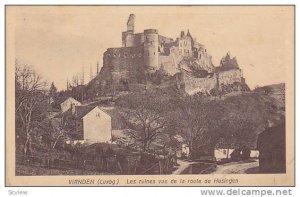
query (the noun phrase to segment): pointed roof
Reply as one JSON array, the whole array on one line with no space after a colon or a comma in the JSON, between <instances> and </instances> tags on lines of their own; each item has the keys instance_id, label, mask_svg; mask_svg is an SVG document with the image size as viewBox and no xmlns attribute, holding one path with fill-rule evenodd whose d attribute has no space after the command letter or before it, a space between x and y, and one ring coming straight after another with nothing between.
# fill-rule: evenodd
<instances>
[{"instance_id":1,"label":"pointed roof","mask_svg":"<svg viewBox=\"0 0 300 197\"><path fill-rule=\"evenodd\" d=\"M192 45L193 47L194 43L194 40L190 32L189 33L189 28L187 31L187 35L185 36L190 37Z\"/></svg>"},{"instance_id":2,"label":"pointed roof","mask_svg":"<svg viewBox=\"0 0 300 197\"><path fill-rule=\"evenodd\" d=\"M187 31L187 36L191 37L193 39L189 31L189 28Z\"/></svg>"}]
</instances>

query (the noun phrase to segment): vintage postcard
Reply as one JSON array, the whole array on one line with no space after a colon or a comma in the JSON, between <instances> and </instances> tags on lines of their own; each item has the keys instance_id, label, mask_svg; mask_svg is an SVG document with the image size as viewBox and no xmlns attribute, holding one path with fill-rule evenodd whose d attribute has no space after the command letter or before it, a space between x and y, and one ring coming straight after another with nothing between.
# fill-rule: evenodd
<instances>
[{"instance_id":1,"label":"vintage postcard","mask_svg":"<svg viewBox=\"0 0 300 197\"><path fill-rule=\"evenodd\" d=\"M294 186L295 169L294 90L294 6L99 6L38 6L6 5L6 186Z\"/></svg>"}]
</instances>

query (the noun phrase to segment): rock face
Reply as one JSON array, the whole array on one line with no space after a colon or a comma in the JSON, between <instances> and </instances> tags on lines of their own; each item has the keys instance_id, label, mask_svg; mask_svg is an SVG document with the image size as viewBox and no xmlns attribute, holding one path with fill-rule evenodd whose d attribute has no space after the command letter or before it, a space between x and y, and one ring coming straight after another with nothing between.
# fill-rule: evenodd
<instances>
[{"instance_id":1,"label":"rock face","mask_svg":"<svg viewBox=\"0 0 300 197\"><path fill-rule=\"evenodd\" d=\"M161 84L155 85L171 86L182 89L189 94L193 94L199 92L209 92L213 89L220 87L222 84L225 85L236 83L244 83L244 79L235 57L231 58L229 54L222 58L219 66L215 67L212 62L212 57L204 46L195 40L188 29L187 33L181 31L180 36L174 40L168 37L160 35L157 29L147 29L140 33L135 33L134 29L135 15L131 14L127 22L127 31L122 32L122 47L118 48L108 48L103 55L103 66L99 74L88 84L87 88L94 94L107 94L116 91L144 89L150 84L153 84L153 75L156 80L159 75Z\"/></svg>"}]
</instances>

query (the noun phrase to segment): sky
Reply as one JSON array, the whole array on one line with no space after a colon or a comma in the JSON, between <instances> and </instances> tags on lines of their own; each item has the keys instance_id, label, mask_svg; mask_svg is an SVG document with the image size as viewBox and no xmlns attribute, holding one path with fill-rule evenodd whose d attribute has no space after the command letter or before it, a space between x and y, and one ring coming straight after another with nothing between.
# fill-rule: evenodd
<instances>
[{"instance_id":1,"label":"sky","mask_svg":"<svg viewBox=\"0 0 300 197\"><path fill-rule=\"evenodd\" d=\"M180 35L180 31L189 29L190 33L201 43L205 45L212 58L214 65L218 66L221 59L229 51L231 55L236 57L248 85L252 88L259 86L286 82L286 68L294 66L294 15L292 6L212 6L134 6L130 7L118 6L29 6L21 7L7 7L7 26L14 29L14 39L6 41L10 45L14 45L15 58L21 63L33 66L49 83L53 82L59 90L66 89L67 79L71 80L72 76L84 71L86 84L90 79L91 69L95 75L97 62L102 66L103 53L110 47L122 47L121 33L126 30L126 24L129 14L135 14L135 33L141 32L145 29L153 28L158 29L160 35L175 38Z\"/></svg>"}]
</instances>

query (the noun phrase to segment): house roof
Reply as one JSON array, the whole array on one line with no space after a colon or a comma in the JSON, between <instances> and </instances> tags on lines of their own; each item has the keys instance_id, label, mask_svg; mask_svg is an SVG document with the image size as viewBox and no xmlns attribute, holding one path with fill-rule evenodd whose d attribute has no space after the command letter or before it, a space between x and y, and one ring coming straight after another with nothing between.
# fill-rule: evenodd
<instances>
[{"instance_id":1,"label":"house roof","mask_svg":"<svg viewBox=\"0 0 300 197\"><path fill-rule=\"evenodd\" d=\"M77 113L76 118L76 119L80 119L82 118L91 111L95 108L97 107L93 106L76 106Z\"/></svg>"},{"instance_id":2,"label":"house roof","mask_svg":"<svg viewBox=\"0 0 300 197\"><path fill-rule=\"evenodd\" d=\"M56 118L62 118L68 115L69 115L73 114L71 113L71 109L69 109L65 111L60 113L53 117Z\"/></svg>"},{"instance_id":3,"label":"house roof","mask_svg":"<svg viewBox=\"0 0 300 197\"><path fill-rule=\"evenodd\" d=\"M54 118L62 118L68 116L73 116L73 118L77 119L81 119L87 114L94 109L97 108L109 116L112 116L110 115L105 111L101 109L101 108L97 106L92 106L86 105L84 106L75 106L76 110L75 115L72 115L72 109L70 108L64 112L62 112L56 115Z\"/></svg>"},{"instance_id":4,"label":"house roof","mask_svg":"<svg viewBox=\"0 0 300 197\"><path fill-rule=\"evenodd\" d=\"M94 106L76 106L76 111L77 109L76 115L74 116L76 119L80 119L82 118L93 109L96 107ZM71 116L72 114L72 110L70 107L69 109L63 112L62 112L55 116L55 118L61 118L67 116Z\"/></svg>"}]
</instances>

